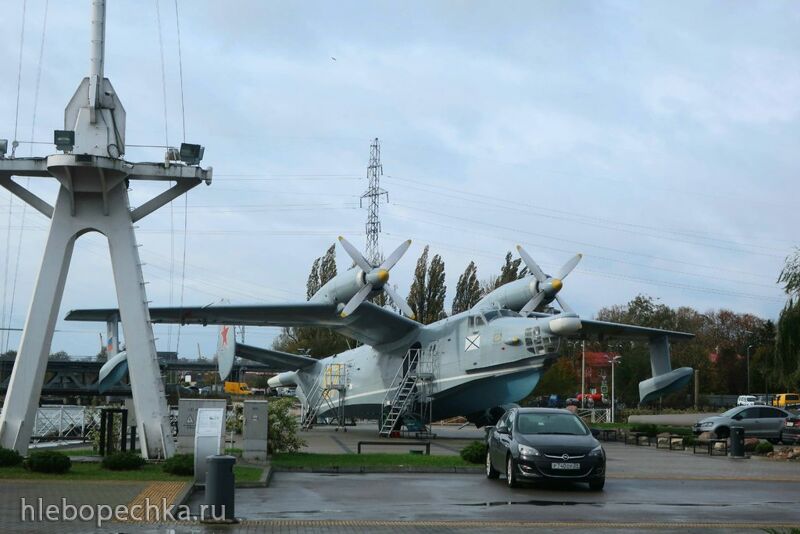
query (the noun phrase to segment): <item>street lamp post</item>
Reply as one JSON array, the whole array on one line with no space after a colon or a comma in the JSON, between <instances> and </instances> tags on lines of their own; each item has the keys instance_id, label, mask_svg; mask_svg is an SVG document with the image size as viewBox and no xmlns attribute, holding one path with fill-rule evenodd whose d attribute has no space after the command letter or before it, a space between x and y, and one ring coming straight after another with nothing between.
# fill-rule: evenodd
<instances>
[{"instance_id":1,"label":"street lamp post","mask_svg":"<svg viewBox=\"0 0 800 534\"><path fill-rule=\"evenodd\" d=\"M621 360L621 356L617 355L612 357L607 355L608 360L611 365L611 422L614 423L615 421L615 367L617 363Z\"/></svg>"},{"instance_id":2,"label":"street lamp post","mask_svg":"<svg viewBox=\"0 0 800 534\"><path fill-rule=\"evenodd\" d=\"M582 341L582 355L581 378L581 408L585 408L585 341Z\"/></svg>"},{"instance_id":3,"label":"street lamp post","mask_svg":"<svg viewBox=\"0 0 800 534\"><path fill-rule=\"evenodd\" d=\"M746 357L747 377L747 393L749 396L750 392L750 352L753 345L748 345L746 353Z\"/></svg>"}]
</instances>

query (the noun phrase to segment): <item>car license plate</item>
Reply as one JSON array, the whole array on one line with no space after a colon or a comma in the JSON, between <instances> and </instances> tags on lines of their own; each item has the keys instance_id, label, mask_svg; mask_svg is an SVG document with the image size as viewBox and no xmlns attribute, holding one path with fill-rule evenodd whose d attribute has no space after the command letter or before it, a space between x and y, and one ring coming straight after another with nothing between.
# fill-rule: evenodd
<instances>
[{"instance_id":1,"label":"car license plate","mask_svg":"<svg viewBox=\"0 0 800 534\"><path fill-rule=\"evenodd\" d=\"M550 467L554 470L575 470L580 469L580 463L558 462L552 462Z\"/></svg>"}]
</instances>

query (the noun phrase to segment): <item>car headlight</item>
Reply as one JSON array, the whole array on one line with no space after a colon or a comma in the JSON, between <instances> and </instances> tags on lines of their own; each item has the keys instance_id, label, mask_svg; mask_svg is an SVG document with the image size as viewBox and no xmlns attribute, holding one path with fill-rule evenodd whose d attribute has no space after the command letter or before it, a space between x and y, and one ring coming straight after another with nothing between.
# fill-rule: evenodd
<instances>
[{"instance_id":1,"label":"car headlight","mask_svg":"<svg viewBox=\"0 0 800 534\"><path fill-rule=\"evenodd\" d=\"M599 445L593 449L589 452L588 456L596 457L600 457L604 456L604 452L601 445Z\"/></svg>"},{"instance_id":2,"label":"car headlight","mask_svg":"<svg viewBox=\"0 0 800 534\"><path fill-rule=\"evenodd\" d=\"M712 422L702 422L698 425L701 427L709 427L713 426L714 423Z\"/></svg>"},{"instance_id":3,"label":"car headlight","mask_svg":"<svg viewBox=\"0 0 800 534\"><path fill-rule=\"evenodd\" d=\"M518 450L520 455L525 456L540 456L540 452L535 448L526 445L518 444Z\"/></svg>"}]
</instances>

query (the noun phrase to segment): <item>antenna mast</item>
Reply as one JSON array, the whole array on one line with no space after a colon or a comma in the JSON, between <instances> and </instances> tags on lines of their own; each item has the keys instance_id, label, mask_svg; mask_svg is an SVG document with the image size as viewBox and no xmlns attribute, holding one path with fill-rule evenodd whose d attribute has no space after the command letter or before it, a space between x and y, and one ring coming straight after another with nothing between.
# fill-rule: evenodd
<instances>
[{"instance_id":1,"label":"antenna mast","mask_svg":"<svg viewBox=\"0 0 800 534\"><path fill-rule=\"evenodd\" d=\"M362 208L364 199L368 200L368 213L366 225L366 250L367 260L374 266L380 265L383 259L379 244L379 235L381 231L381 225L379 215L379 207L383 196L388 203L388 192L380 188L380 177L383 173L382 165L380 161L380 148L379 139L375 138L370 147L370 158L367 170L368 189L361 197L360 204Z\"/></svg>"}]
</instances>

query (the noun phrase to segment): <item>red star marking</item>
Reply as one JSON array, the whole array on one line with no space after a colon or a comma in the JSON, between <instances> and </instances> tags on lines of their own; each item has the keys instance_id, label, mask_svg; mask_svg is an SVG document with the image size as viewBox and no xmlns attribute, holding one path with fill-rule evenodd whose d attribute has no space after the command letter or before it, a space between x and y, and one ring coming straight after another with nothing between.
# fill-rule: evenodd
<instances>
[{"instance_id":1,"label":"red star marking","mask_svg":"<svg viewBox=\"0 0 800 534\"><path fill-rule=\"evenodd\" d=\"M227 337L229 329L229 328L230 327L226 326L221 329L222 342L223 346L226 346L228 343Z\"/></svg>"}]
</instances>

